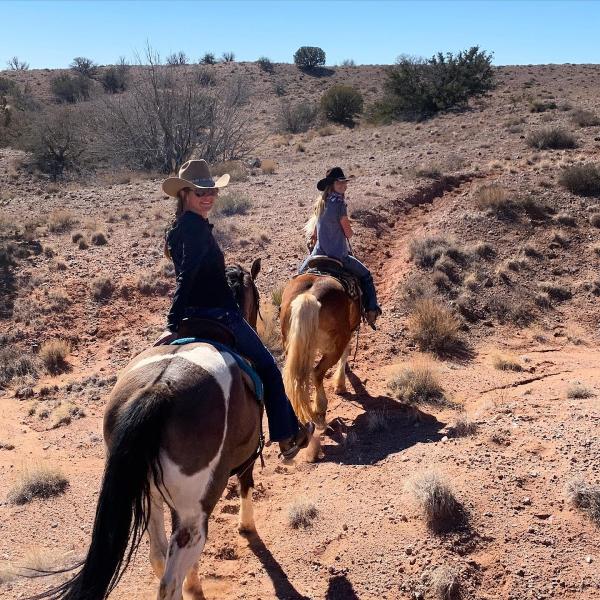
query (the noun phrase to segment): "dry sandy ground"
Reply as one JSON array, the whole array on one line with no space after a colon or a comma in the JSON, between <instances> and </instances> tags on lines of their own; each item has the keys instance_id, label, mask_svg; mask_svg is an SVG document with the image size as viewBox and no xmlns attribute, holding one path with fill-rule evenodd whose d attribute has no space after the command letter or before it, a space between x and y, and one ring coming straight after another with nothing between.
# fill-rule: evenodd
<instances>
[{"instance_id":1,"label":"dry sandy ground","mask_svg":"<svg viewBox=\"0 0 600 600\"><path fill-rule=\"evenodd\" d=\"M498 90L471 112L437 118L427 123L336 130L332 136L304 135L269 139L256 153L279 163L275 175L254 174L231 188L253 200L248 215L217 219L229 260L248 265L254 256L264 258L260 286L264 307L270 304L271 290L291 276L303 255L300 228L309 212L315 182L326 164L337 163L354 176L349 195L357 226L357 252L374 271L385 312L378 333L362 330L346 396L329 395L331 429L325 437L323 461L280 466L273 447L266 450L266 468L256 468L256 517L259 536L246 540L235 533L239 501L233 488L215 509L201 566L206 598L436 598L430 582L433 571L445 566L456 572L464 598L600 598L600 532L585 516L570 506L564 489L576 476L597 484L599 398L569 399L566 390L577 380L598 395L600 388L597 299L590 286L597 276L598 259L592 250L600 235L588 222L597 201L577 198L558 187L558 167L571 161L598 159L600 127L575 129L566 110L539 114L528 113L529 94L599 111L600 68L593 66L504 68ZM75 561L87 548L104 456L101 423L105 397L117 371L159 332L170 300L163 292L144 295L136 288L139 276L150 274L173 285L161 262L161 236L173 208L159 190L160 180L132 177L130 182L66 184L56 189L27 177L14 150L0 152L4 230L35 218L34 238L53 251L21 259L16 267L11 316L0 323L18 352L29 352L45 339L68 338L73 346L68 374L13 381L0 398L0 441L13 443L14 450L0 449L1 502L24 466L39 462L60 466L71 482L64 496L19 506L0 504L0 560L18 565L27 562L35 549L54 565ZM434 363L452 406L411 408L391 398L385 384L396 368L419 354L407 334L407 309L402 287L416 275L430 277L409 259L411 238L434 234L450 235L465 248L482 241L493 244L496 257L462 267L461 282L471 271L492 283L469 290L461 283L438 297L456 309L469 300L480 317L463 323L467 353ZM406 485L415 474L433 469L444 475L465 507L468 521L460 531L443 535L430 532ZM522 216L515 222L503 221L472 208L473 190L488 182L499 182L517 194L533 197L554 211L541 223ZM490 309L492 298L502 298L509 306L533 295L540 280L568 285L573 299L534 311L532 323L521 328ZM151 598L156 590L144 543L133 565L113 595L118 599ZM521 136L550 122L573 130L581 142L571 151L532 151ZM288 526L288 507L300 496L314 502L319 514L310 528L293 530ZM47 582L7 578L0 586L0 598L20 598L43 589ZM86 416L52 429L52 415L59 403L69 401L82 408ZM90 280L108 276L117 287L109 302L99 303L90 296ZM69 232L52 233L45 224L56 209L71 211L77 221ZM523 257L524 244L533 244L544 258L525 260L506 282L500 273L509 260ZM517 373L494 370L492 360L498 350L516 356L526 370ZM80 250L70 237L78 230L87 238L95 230L106 232L109 244ZM463 412L478 425L476 434L453 438L450 427ZM416 168L435 165L451 177L442 184L414 176ZM566 212L575 218L576 226L563 226L554 215ZM373 431L373 414L384 414L384 425ZM557 231L568 241L563 247L553 244Z\"/></svg>"}]
</instances>

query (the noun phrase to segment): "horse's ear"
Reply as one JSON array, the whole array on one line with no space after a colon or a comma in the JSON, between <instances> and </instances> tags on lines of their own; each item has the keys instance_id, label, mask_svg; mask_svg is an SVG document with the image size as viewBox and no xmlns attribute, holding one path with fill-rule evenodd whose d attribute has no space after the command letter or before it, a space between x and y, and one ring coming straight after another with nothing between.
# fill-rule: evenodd
<instances>
[{"instance_id":1,"label":"horse's ear","mask_svg":"<svg viewBox=\"0 0 600 600\"><path fill-rule=\"evenodd\" d=\"M258 258L253 261L251 268L251 276L253 280L257 280L256 279L261 269L261 258Z\"/></svg>"}]
</instances>

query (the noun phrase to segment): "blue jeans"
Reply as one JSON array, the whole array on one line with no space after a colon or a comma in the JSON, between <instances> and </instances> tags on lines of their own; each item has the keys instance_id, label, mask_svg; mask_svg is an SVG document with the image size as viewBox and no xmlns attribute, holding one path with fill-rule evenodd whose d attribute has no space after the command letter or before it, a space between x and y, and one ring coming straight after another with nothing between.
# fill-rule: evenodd
<instances>
[{"instance_id":1,"label":"blue jeans","mask_svg":"<svg viewBox=\"0 0 600 600\"><path fill-rule=\"evenodd\" d=\"M264 345L255 331L247 322L239 311L217 308L186 311L187 315L216 320L230 329L236 337L236 349L239 353L252 361L256 371L263 381L264 387L264 400L269 426L269 434L271 441L282 441L290 438L298 432L299 426L298 420L286 395L280 371L273 357Z\"/></svg>"},{"instance_id":2,"label":"blue jeans","mask_svg":"<svg viewBox=\"0 0 600 600\"><path fill-rule=\"evenodd\" d=\"M379 309L373 278L368 268L353 256L347 254L347 256L337 260L341 261L345 270L354 275L358 278L361 288L363 296L363 302L364 306L367 311ZM305 259L297 272L302 273L306 267L308 262L312 257L312 255Z\"/></svg>"}]
</instances>

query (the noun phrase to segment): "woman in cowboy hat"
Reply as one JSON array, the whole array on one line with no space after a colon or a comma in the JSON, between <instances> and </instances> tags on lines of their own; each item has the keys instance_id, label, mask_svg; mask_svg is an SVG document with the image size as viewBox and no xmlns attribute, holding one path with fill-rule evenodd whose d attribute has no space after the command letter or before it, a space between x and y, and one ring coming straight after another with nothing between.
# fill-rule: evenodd
<instances>
[{"instance_id":1,"label":"woman in cowboy hat","mask_svg":"<svg viewBox=\"0 0 600 600\"><path fill-rule=\"evenodd\" d=\"M181 321L186 315L215 319L227 326L235 334L237 350L252 361L264 384L265 407L268 419L271 440L279 442L284 459L292 458L302 448L308 444L314 425L301 426L285 393L281 375L274 359L250 325L244 320L226 279L224 256L212 233L213 226L207 218L220 189L228 184L230 176L226 174L214 181L205 160L190 160L181 167L178 177L170 177L163 182L162 189L167 195L177 198L176 220L166 236L166 250L174 263L176 275L176 289L167 321L167 330L155 344L168 343L176 339Z\"/></svg>"},{"instance_id":2,"label":"woman in cowboy hat","mask_svg":"<svg viewBox=\"0 0 600 600\"><path fill-rule=\"evenodd\" d=\"M325 178L318 181L317 188L320 193L314 205L314 215L307 223L305 227L312 256L327 256L339 260L347 271L357 276L361 286L366 313L367 322L373 327L377 318L381 313L372 276L367 267L350 254L348 240L354 235L347 213L345 194L348 184L348 180L339 166L328 170ZM300 267L300 273L304 270L310 258L309 256Z\"/></svg>"}]
</instances>

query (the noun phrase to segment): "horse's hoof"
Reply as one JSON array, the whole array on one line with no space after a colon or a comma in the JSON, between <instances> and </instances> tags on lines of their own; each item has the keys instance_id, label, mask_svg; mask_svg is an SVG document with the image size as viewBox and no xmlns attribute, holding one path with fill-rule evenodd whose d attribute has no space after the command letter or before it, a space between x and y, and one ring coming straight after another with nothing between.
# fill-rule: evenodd
<instances>
[{"instance_id":1,"label":"horse's hoof","mask_svg":"<svg viewBox=\"0 0 600 600\"><path fill-rule=\"evenodd\" d=\"M347 388L344 384L344 386L337 386L334 391L335 391L336 394L343 394L347 393Z\"/></svg>"},{"instance_id":2,"label":"horse's hoof","mask_svg":"<svg viewBox=\"0 0 600 600\"><path fill-rule=\"evenodd\" d=\"M241 536L248 537L256 534L256 529L254 526L248 525L239 525L238 528L238 532Z\"/></svg>"}]
</instances>

